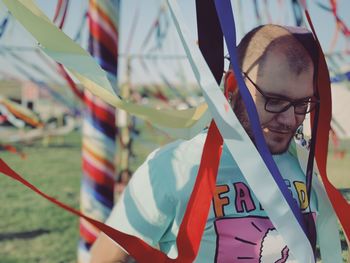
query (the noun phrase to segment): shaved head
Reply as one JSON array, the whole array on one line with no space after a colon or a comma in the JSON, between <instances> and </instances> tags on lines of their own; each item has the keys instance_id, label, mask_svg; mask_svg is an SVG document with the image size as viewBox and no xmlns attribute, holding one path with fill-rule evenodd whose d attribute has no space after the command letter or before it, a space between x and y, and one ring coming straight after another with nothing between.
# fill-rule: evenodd
<instances>
[{"instance_id":1,"label":"shaved head","mask_svg":"<svg viewBox=\"0 0 350 263\"><path fill-rule=\"evenodd\" d=\"M254 66L259 65L258 72L259 75L263 74L263 70L267 56L271 53L278 53L285 58L290 68L291 72L297 75L313 66L314 63L310 51L306 49L298 39L287 28L277 25L270 24L266 25L260 26L251 31L243 38L238 46L238 58L242 72L249 72ZM309 38L313 38L311 34L308 34Z\"/></svg>"},{"instance_id":2,"label":"shaved head","mask_svg":"<svg viewBox=\"0 0 350 263\"><path fill-rule=\"evenodd\" d=\"M259 117L260 124L267 144L271 153L278 154L285 152L288 148L290 142L294 135L296 130L305 118L305 115L296 114L294 105L287 108L280 112L273 112L266 109L267 102L278 104L288 103L292 101L297 102L303 100L307 101L314 96L315 81L317 76L317 70L318 48L311 32L303 28L293 27L285 27L277 25L270 24L256 27L244 36L237 48L238 60L241 70L244 74L244 80L255 104ZM238 88L229 93L231 104L236 115L242 125L254 143L255 141L246 109L241 95ZM228 84L227 79L233 73L231 68L227 73L225 77L225 89Z\"/></svg>"}]
</instances>

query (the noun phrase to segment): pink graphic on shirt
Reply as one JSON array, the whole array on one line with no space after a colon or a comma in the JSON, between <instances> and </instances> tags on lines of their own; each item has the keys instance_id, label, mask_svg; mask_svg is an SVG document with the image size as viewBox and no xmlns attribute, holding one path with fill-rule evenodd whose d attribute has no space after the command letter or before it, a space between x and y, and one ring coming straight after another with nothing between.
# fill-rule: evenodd
<instances>
[{"instance_id":1,"label":"pink graphic on shirt","mask_svg":"<svg viewBox=\"0 0 350 263\"><path fill-rule=\"evenodd\" d=\"M297 262L290 257L289 250L284 241L272 224L269 218L256 216L249 216L242 218L227 218L217 219L215 222L215 227L217 234L217 246L215 260L219 263L238 262L251 263L288 263ZM313 214L303 215L310 220L314 219L312 215ZM317 234L312 229L312 236Z\"/></svg>"},{"instance_id":2,"label":"pink graphic on shirt","mask_svg":"<svg viewBox=\"0 0 350 263\"><path fill-rule=\"evenodd\" d=\"M282 251L281 254L282 252L282 258L275 262L278 263L282 263L286 261L288 257L289 253L289 250L287 246L285 246Z\"/></svg>"},{"instance_id":3,"label":"pink graphic on shirt","mask_svg":"<svg viewBox=\"0 0 350 263\"><path fill-rule=\"evenodd\" d=\"M236 218L220 219L216 220L215 225L218 238L216 256L216 262L220 263L227 262L260 262L261 246L262 241L269 229L274 229L274 227L268 218L260 217L247 217L243 218Z\"/></svg>"}]
</instances>

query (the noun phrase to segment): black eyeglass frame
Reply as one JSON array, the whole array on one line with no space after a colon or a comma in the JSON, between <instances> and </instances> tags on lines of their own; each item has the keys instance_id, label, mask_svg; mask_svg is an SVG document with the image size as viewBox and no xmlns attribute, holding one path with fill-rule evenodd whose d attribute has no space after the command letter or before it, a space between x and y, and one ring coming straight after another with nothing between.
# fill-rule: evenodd
<instances>
[{"instance_id":1,"label":"black eyeglass frame","mask_svg":"<svg viewBox=\"0 0 350 263\"><path fill-rule=\"evenodd\" d=\"M296 100L291 100L287 98L279 98L267 95L259 88L257 84L252 81L246 72L242 72L243 76L247 78L260 94L264 97L265 101L265 105L264 108L267 112L274 113L281 113L287 111L292 105L294 108L294 113L298 115L305 115L315 109L316 105L319 104L319 100L312 99L312 97ZM274 111L267 109L267 106L270 100L279 100L288 102L288 104L283 108L279 111ZM305 112L298 112L296 111L297 107L296 106L301 104L302 103L309 103L309 106Z\"/></svg>"}]
</instances>

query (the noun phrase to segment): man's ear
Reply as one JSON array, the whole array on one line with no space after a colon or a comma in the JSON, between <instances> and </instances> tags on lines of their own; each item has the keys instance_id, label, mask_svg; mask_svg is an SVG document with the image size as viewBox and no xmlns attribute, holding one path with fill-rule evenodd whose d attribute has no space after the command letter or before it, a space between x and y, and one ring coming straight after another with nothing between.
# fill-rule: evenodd
<instances>
[{"instance_id":1,"label":"man's ear","mask_svg":"<svg viewBox=\"0 0 350 263\"><path fill-rule=\"evenodd\" d=\"M225 96L231 104L233 96L236 92L237 88L237 83L236 79L232 70L231 69L226 72L224 80L224 92Z\"/></svg>"}]
</instances>

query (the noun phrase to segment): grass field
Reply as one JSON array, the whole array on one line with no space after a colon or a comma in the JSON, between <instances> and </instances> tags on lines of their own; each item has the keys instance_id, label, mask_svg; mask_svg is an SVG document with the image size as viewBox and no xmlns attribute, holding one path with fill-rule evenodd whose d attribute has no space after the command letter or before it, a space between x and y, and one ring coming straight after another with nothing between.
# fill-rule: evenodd
<instances>
[{"instance_id":1,"label":"grass field","mask_svg":"<svg viewBox=\"0 0 350 263\"><path fill-rule=\"evenodd\" d=\"M25 262L29 263L40 262L46 263L69 262L76 262L76 251L78 239L78 219L40 197L22 185L0 174L0 263ZM77 209L79 208L79 194L81 175L81 131L76 131L63 138L52 138L48 148L41 140L29 145L16 145L28 156L24 161L17 155L7 152L0 152L0 157L6 162L17 172L44 192ZM134 149L138 154L131 164L134 169L141 163L149 152L170 140L154 130L147 129L146 133L141 136L142 143L136 143Z\"/></svg>"},{"instance_id":2,"label":"grass field","mask_svg":"<svg viewBox=\"0 0 350 263\"><path fill-rule=\"evenodd\" d=\"M18 183L0 174L0 261L5 263L24 262L30 263L39 262L47 263L68 262L75 262L78 237L78 219L48 202ZM0 152L0 157L4 160L21 175L45 192L70 205L75 208L79 208L79 191L81 175L81 140L79 131L75 131L64 138L53 138L48 147L39 141L31 145L20 145L21 149L27 154L27 160L22 160L19 156L6 152ZM335 159L331 153L329 157L329 173L337 186L343 189L344 194L350 196L350 181L349 176L350 160L350 144L346 141L342 146L349 150L349 154L343 160ZM157 147L157 145L166 143L169 139L148 129L135 143L135 153L138 153L138 158L132 162L133 167L137 167L143 160L148 152Z\"/></svg>"}]
</instances>

